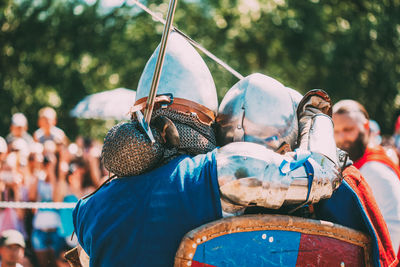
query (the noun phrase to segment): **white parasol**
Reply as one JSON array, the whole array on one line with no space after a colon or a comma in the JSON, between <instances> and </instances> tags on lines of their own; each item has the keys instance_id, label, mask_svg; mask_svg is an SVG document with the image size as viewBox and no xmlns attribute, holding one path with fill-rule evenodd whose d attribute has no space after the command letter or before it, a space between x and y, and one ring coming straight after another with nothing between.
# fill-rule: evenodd
<instances>
[{"instance_id":1,"label":"white parasol","mask_svg":"<svg viewBox=\"0 0 400 267\"><path fill-rule=\"evenodd\" d=\"M136 92L132 90L124 88L115 89L93 94L87 96L83 99L70 111L70 115L74 117L82 118L87 119L102 119L129 120L129 111L135 100Z\"/></svg>"}]
</instances>

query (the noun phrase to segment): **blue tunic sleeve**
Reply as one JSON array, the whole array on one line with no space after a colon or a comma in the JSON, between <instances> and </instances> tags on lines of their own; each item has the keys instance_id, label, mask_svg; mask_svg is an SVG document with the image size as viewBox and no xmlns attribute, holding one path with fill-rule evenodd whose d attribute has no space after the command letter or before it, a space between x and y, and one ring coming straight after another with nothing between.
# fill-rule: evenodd
<instances>
[{"instance_id":1,"label":"blue tunic sleeve","mask_svg":"<svg viewBox=\"0 0 400 267\"><path fill-rule=\"evenodd\" d=\"M73 212L74 227L80 244L90 257L90 266L173 266L174 257L180 242L185 233L201 225L222 217L217 174L215 151L193 157L181 156L171 161L167 164L148 173L139 176L114 179L89 198L79 201Z\"/></svg>"}]
</instances>

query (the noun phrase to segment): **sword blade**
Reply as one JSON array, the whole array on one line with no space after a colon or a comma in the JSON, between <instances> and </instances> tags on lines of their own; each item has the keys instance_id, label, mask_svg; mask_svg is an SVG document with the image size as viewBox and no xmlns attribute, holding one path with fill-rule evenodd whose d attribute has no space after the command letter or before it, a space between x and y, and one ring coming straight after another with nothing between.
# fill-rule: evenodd
<instances>
[{"instance_id":1,"label":"sword blade","mask_svg":"<svg viewBox=\"0 0 400 267\"><path fill-rule=\"evenodd\" d=\"M144 113L145 121L149 126L152 113L154 108L154 104L161 73L162 68L165 56L165 53L169 34L171 30L171 27L176 7L177 0L170 0L169 6L165 25L162 37L158 56L153 77L153 78L149 95L147 99L147 104Z\"/></svg>"},{"instance_id":2,"label":"sword blade","mask_svg":"<svg viewBox=\"0 0 400 267\"><path fill-rule=\"evenodd\" d=\"M186 34L179 29L173 26L172 25L172 29L181 35L186 39L195 47L205 54L207 56L225 69L233 75L240 80L244 78L244 76L235 70L222 60L205 48L201 46L201 45ZM148 8L137 0L131 0L131 1L144 11L150 15L155 20L164 24L166 23L164 19L160 17L155 13Z\"/></svg>"}]
</instances>

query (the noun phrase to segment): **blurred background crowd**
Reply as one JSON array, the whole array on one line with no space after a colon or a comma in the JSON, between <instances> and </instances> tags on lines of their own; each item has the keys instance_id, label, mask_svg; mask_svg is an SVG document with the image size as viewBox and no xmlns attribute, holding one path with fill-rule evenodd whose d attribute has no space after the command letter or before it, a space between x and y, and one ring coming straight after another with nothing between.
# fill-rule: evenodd
<instances>
[{"instance_id":1,"label":"blurred background crowd","mask_svg":"<svg viewBox=\"0 0 400 267\"><path fill-rule=\"evenodd\" d=\"M37 202L75 202L80 198L97 188L103 177L107 175L100 162L101 143L80 136L73 140L69 140L64 131L56 126L57 118L56 111L48 106L39 110L37 125L37 129L33 131L33 136L28 133L28 126L34 127L35 123L29 123L23 113L16 113L12 115L9 133L5 138L0 137L0 201ZM52 209L40 208L31 209L27 208L8 208L0 208L0 232L9 229L15 229L21 233L26 241L26 262L24 266L38 266L66 266L62 256L64 252L77 244L76 238L72 237L73 229L71 208Z\"/></svg>"},{"instance_id":2,"label":"blurred background crowd","mask_svg":"<svg viewBox=\"0 0 400 267\"><path fill-rule=\"evenodd\" d=\"M35 202L73 202L98 186L107 174L100 162L101 141L114 121L72 117L70 112L83 97L115 88L135 88L146 62L160 41L163 25L137 5L137 0L40 0L0 1L0 137L0 183L1 201ZM303 94L313 88L324 88L335 102L346 98L355 99L365 106L371 118L377 121L370 123L371 143L381 144L392 161L399 165L400 137L400 119L395 120L400 113L400 1L355 1L318 0L300 1L292 0L250 1L180 0L177 9L173 24L244 76L257 72L269 75ZM6 232L3 240L13 240L9 245L25 249L24 266L53 266L66 264L60 256L64 250L77 243L72 237L71 209L26 209L3 207L0 211L0 231L13 228L23 235L24 243L16 232ZM238 78L202 54L213 76L220 101ZM155 0L139 0L160 17L165 17L168 7L167 1ZM7 259L6 251L0 242L0 258ZM120 100L110 108L121 106ZM15 255L20 254L15 248ZM400 217L400 207L397 212Z\"/></svg>"},{"instance_id":3,"label":"blurred background crowd","mask_svg":"<svg viewBox=\"0 0 400 267\"><path fill-rule=\"evenodd\" d=\"M62 129L57 127L57 113L52 107L45 107L39 110L37 126L32 135L27 131L30 124L31 130L35 124L28 121L23 113L16 113L12 115L8 136L0 137L0 201L6 201L26 203L57 202L74 203L80 198L94 191L107 177L108 173L102 165L100 158L102 142L79 136L74 140L69 140ZM21 208L6 207L0 208L0 233L13 229L23 237L25 254L19 261L26 266L69 266L62 255L67 251L77 245L77 241L73 233L72 208L26 208L22 204ZM374 120L369 120L370 130L369 146L375 146L380 145L385 149L386 153L395 164L399 166L400 148L400 115L395 124L395 131L393 135L382 135L379 124Z\"/></svg>"}]
</instances>

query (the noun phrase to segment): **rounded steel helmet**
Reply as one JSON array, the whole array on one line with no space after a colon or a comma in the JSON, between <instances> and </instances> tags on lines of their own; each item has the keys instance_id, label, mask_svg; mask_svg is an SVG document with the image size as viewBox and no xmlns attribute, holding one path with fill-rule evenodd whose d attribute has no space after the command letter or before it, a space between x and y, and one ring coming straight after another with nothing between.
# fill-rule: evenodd
<instances>
[{"instance_id":1,"label":"rounded steel helmet","mask_svg":"<svg viewBox=\"0 0 400 267\"><path fill-rule=\"evenodd\" d=\"M210 72L206 64L199 54L188 41L179 34L175 32L171 32L168 40L163 67L161 73L157 94L172 94L174 98L180 98L188 100L204 106L216 114L218 109L218 99L214 81ZM148 97L150 90L156 63L160 47L158 46L147 63L140 78L136 94L136 103L143 98Z\"/></svg>"},{"instance_id":2,"label":"rounded steel helmet","mask_svg":"<svg viewBox=\"0 0 400 267\"><path fill-rule=\"evenodd\" d=\"M264 145L275 151L279 150L287 144L290 145L290 150L295 147L298 134L298 125L296 111L296 103L292 98L292 94L289 89L276 80L263 74L256 73L246 77L234 85L225 95L220 105L217 120L219 145L224 145L231 142L240 141L246 141Z\"/></svg>"},{"instance_id":3,"label":"rounded steel helmet","mask_svg":"<svg viewBox=\"0 0 400 267\"><path fill-rule=\"evenodd\" d=\"M165 57L151 119L150 126L156 142L152 145L150 140L141 128L136 112L146 108L146 101L150 91L156 63L160 48L159 45L145 66L138 85L135 104L131 110L132 117L131 122L123 123L114 126L107 134L104 140L102 155L104 166L111 172L121 177L141 174L157 167L180 154L195 155L208 152L216 148L216 139L214 129L215 118L218 107L218 100L214 81L206 64L196 50L181 36L177 32L172 32L169 37L165 53ZM167 142L164 125L159 125L159 121L168 122L169 129L173 129L173 143Z\"/></svg>"}]
</instances>

